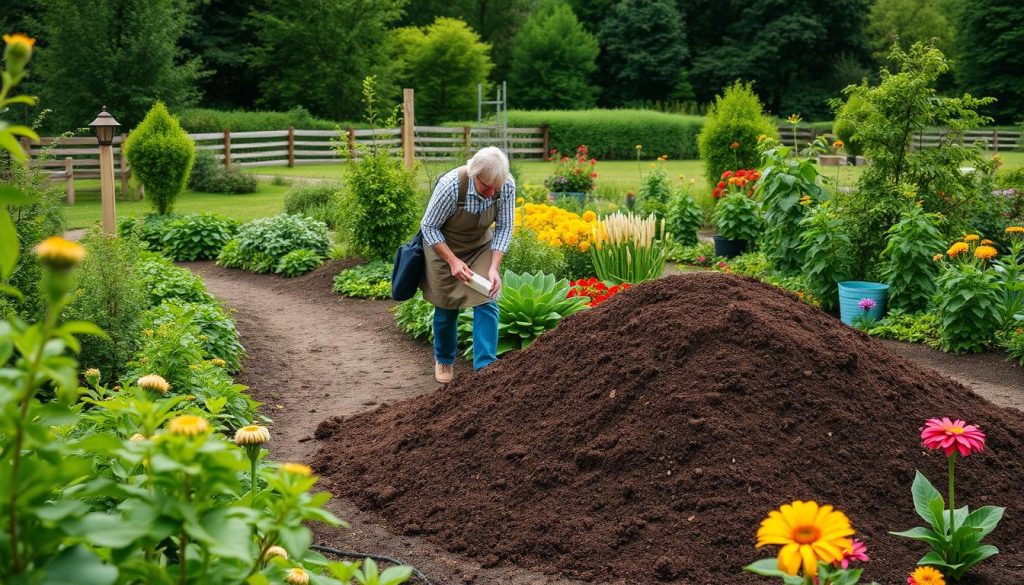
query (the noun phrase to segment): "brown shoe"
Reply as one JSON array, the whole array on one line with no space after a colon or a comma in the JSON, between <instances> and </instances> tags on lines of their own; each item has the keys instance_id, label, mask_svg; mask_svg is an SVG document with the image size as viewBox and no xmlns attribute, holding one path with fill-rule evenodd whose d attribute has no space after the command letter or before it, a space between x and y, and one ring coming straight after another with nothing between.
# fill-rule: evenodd
<instances>
[{"instance_id":1,"label":"brown shoe","mask_svg":"<svg viewBox=\"0 0 1024 585\"><path fill-rule=\"evenodd\" d=\"M454 368L452 364L445 365L435 362L435 378L438 383L445 384L452 382L454 375Z\"/></svg>"}]
</instances>

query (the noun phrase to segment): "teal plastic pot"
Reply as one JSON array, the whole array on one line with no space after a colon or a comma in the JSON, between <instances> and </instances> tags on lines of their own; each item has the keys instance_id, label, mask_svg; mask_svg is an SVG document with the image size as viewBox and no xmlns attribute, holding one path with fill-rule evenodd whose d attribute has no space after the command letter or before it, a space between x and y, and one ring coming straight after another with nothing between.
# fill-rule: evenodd
<instances>
[{"instance_id":1,"label":"teal plastic pot","mask_svg":"<svg viewBox=\"0 0 1024 585\"><path fill-rule=\"evenodd\" d=\"M874 321L881 319L885 314L889 285L875 282L857 281L844 281L838 283L839 304L841 320L848 325L852 325L854 319L860 316L863 312L859 305L861 300L867 298L875 301L875 308L867 312L868 316Z\"/></svg>"}]
</instances>

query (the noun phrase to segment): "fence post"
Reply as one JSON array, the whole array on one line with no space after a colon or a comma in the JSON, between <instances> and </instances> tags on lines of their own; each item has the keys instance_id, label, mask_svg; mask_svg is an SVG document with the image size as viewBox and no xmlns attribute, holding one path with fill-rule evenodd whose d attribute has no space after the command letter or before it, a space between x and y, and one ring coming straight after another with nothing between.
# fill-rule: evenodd
<instances>
[{"instance_id":1,"label":"fence post","mask_svg":"<svg viewBox=\"0 0 1024 585\"><path fill-rule=\"evenodd\" d=\"M72 157L65 157L66 190L67 194L67 201L68 205L75 205L75 200L74 173L73 166L73 161Z\"/></svg>"},{"instance_id":2,"label":"fence post","mask_svg":"<svg viewBox=\"0 0 1024 585\"><path fill-rule=\"evenodd\" d=\"M540 128L542 129L543 147L543 160L548 161L550 160L550 136L549 129L548 125L544 125Z\"/></svg>"},{"instance_id":3,"label":"fence post","mask_svg":"<svg viewBox=\"0 0 1024 585\"><path fill-rule=\"evenodd\" d=\"M31 145L30 141L28 137L22 136L20 140L21 145L26 155L31 159Z\"/></svg>"},{"instance_id":4,"label":"fence post","mask_svg":"<svg viewBox=\"0 0 1024 585\"><path fill-rule=\"evenodd\" d=\"M121 196L126 199L130 198L129 187L129 178L130 174L125 157L123 143L124 143L122 138L121 147L118 155L119 161L121 189Z\"/></svg>"},{"instance_id":5,"label":"fence post","mask_svg":"<svg viewBox=\"0 0 1024 585\"><path fill-rule=\"evenodd\" d=\"M992 129L992 150L995 155L999 152L999 138L997 129Z\"/></svg>"},{"instance_id":6,"label":"fence post","mask_svg":"<svg viewBox=\"0 0 1024 585\"><path fill-rule=\"evenodd\" d=\"M288 160L287 167L294 167L295 163L295 131L294 127L288 127L288 144L287 148L288 154Z\"/></svg>"},{"instance_id":7,"label":"fence post","mask_svg":"<svg viewBox=\"0 0 1024 585\"><path fill-rule=\"evenodd\" d=\"M468 153L470 147L470 143L471 129L469 126L463 126L463 140L462 145L465 152Z\"/></svg>"},{"instance_id":8,"label":"fence post","mask_svg":"<svg viewBox=\"0 0 1024 585\"><path fill-rule=\"evenodd\" d=\"M229 167L231 164L231 134L230 129L224 129L223 148L223 152L224 158L223 160L225 167Z\"/></svg>"},{"instance_id":9,"label":"fence post","mask_svg":"<svg viewBox=\"0 0 1024 585\"><path fill-rule=\"evenodd\" d=\"M356 155L356 140L355 129L352 127L348 127L348 150L350 158L354 160Z\"/></svg>"},{"instance_id":10,"label":"fence post","mask_svg":"<svg viewBox=\"0 0 1024 585\"><path fill-rule=\"evenodd\" d=\"M403 108L402 145L406 170L412 170L415 162L414 141L414 90L411 88L403 88Z\"/></svg>"}]
</instances>

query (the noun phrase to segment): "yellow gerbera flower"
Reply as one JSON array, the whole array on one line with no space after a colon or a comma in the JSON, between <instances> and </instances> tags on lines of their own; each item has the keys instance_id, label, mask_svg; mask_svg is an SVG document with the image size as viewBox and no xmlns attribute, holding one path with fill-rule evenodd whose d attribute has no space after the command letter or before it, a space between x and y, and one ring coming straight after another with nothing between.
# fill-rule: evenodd
<instances>
[{"instance_id":1,"label":"yellow gerbera flower","mask_svg":"<svg viewBox=\"0 0 1024 585\"><path fill-rule=\"evenodd\" d=\"M965 242L974 242L979 240L981 235L975 234L964 235L963 240Z\"/></svg>"},{"instance_id":2,"label":"yellow gerbera flower","mask_svg":"<svg viewBox=\"0 0 1024 585\"><path fill-rule=\"evenodd\" d=\"M284 463L280 465L280 469L285 472L308 477L313 474L313 469L306 465L297 463Z\"/></svg>"},{"instance_id":3,"label":"yellow gerbera flower","mask_svg":"<svg viewBox=\"0 0 1024 585\"><path fill-rule=\"evenodd\" d=\"M797 575L802 565L805 576L816 576L818 560L830 563L843 559L844 551L851 550L854 531L847 516L830 505L819 506L815 501L795 501L770 512L768 518L763 520L757 533L757 547L768 545L783 545L778 554L778 568L790 575Z\"/></svg>"},{"instance_id":4,"label":"yellow gerbera flower","mask_svg":"<svg viewBox=\"0 0 1024 585\"><path fill-rule=\"evenodd\" d=\"M991 246L985 245L981 245L976 248L974 254L976 258L983 260L987 260L996 257L998 253L997 249Z\"/></svg>"},{"instance_id":5,"label":"yellow gerbera flower","mask_svg":"<svg viewBox=\"0 0 1024 585\"><path fill-rule=\"evenodd\" d=\"M54 269L68 269L78 264L84 259L86 252L84 247L79 243L66 240L58 236L53 236L36 245L35 252L42 263Z\"/></svg>"},{"instance_id":6,"label":"yellow gerbera flower","mask_svg":"<svg viewBox=\"0 0 1024 585\"><path fill-rule=\"evenodd\" d=\"M969 251L969 247L967 243L961 242L957 242L952 245L947 251L947 255L952 258L958 255Z\"/></svg>"},{"instance_id":7,"label":"yellow gerbera flower","mask_svg":"<svg viewBox=\"0 0 1024 585\"><path fill-rule=\"evenodd\" d=\"M208 430L209 424L205 418L193 415L182 415L171 420L168 424L168 431L172 434L186 436L196 436L201 434Z\"/></svg>"},{"instance_id":8,"label":"yellow gerbera flower","mask_svg":"<svg viewBox=\"0 0 1024 585\"><path fill-rule=\"evenodd\" d=\"M932 567L924 566L917 568L911 575L907 582L916 585L946 585L943 576L939 571Z\"/></svg>"},{"instance_id":9,"label":"yellow gerbera flower","mask_svg":"<svg viewBox=\"0 0 1024 585\"><path fill-rule=\"evenodd\" d=\"M170 388L170 384L161 376L155 374L151 374L139 378L137 384L140 388L162 394L166 393Z\"/></svg>"},{"instance_id":10,"label":"yellow gerbera flower","mask_svg":"<svg viewBox=\"0 0 1024 585\"><path fill-rule=\"evenodd\" d=\"M234 439L235 443L239 445L262 445L270 441L270 433L266 427L258 425L248 425L237 430Z\"/></svg>"}]
</instances>

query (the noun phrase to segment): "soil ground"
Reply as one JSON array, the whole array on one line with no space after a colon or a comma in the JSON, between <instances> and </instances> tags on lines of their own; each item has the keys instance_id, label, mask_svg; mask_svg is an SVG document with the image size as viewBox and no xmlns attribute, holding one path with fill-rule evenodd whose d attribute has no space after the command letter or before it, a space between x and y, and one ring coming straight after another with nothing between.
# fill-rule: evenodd
<instances>
[{"instance_id":1,"label":"soil ground","mask_svg":"<svg viewBox=\"0 0 1024 585\"><path fill-rule=\"evenodd\" d=\"M435 390L430 346L412 341L396 330L388 308L395 304L389 301L364 301L341 298L330 291L331 279L345 265L334 262L311 274L291 280L221 268L209 262L184 264L204 278L210 291L233 309L247 354L239 381L249 386L254 398L264 403L263 410L274 419L271 455L275 460L309 462L320 446L312 435L320 421L333 416L345 416L372 409L384 403L406 399ZM376 515L361 511L348 500L332 500L328 509L352 524L350 530L316 528L315 543L335 548L396 557L417 567L438 584L482 583L505 585L570 585L575 582L512 568L481 568L478 563L459 557L423 540L391 533ZM1024 369L1005 362L1000 355L952 356L921 346L887 342L890 350L963 383L996 404L1024 409ZM463 361L457 371L462 375L469 370Z\"/></svg>"}]
</instances>

